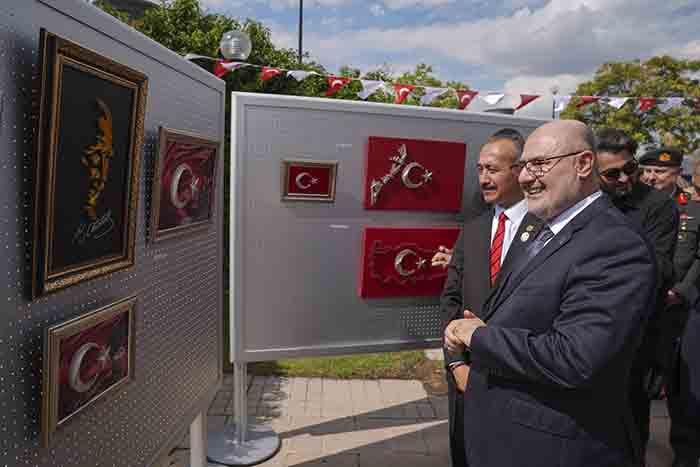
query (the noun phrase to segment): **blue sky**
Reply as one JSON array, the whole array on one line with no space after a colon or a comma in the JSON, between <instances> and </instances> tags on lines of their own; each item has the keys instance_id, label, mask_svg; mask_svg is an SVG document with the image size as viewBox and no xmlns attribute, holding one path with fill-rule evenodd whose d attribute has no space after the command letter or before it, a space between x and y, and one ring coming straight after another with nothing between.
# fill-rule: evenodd
<instances>
[{"instance_id":1,"label":"blue sky","mask_svg":"<svg viewBox=\"0 0 700 467\"><path fill-rule=\"evenodd\" d=\"M411 69L419 62L431 64L440 79L461 81L478 90L548 94L552 85L557 84L563 93L573 93L577 84L590 78L598 65L607 61L641 59L664 52L681 57L700 59L700 0L304 0L304 49L331 72L346 64L366 72L386 64L397 73ZM241 18L250 17L263 22L272 30L273 41L279 46L297 48L298 0L199 0L205 9ZM551 107L551 99L540 98L521 112L534 115L545 116Z\"/></svg>"}]
</instances>

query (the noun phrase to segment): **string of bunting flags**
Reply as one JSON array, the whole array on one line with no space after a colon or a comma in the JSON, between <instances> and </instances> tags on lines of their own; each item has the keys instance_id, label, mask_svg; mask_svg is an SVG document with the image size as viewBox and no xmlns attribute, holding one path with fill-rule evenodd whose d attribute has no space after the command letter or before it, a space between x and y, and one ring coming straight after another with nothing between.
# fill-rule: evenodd
<instances>
[{"instance_id":1,"label":"string of bunting flags","mask_svg":"<svg viewBox=\"0 0 700 467\"><path fill-rule=\"evenodd\" d=\"M326 96L330 97L354 80L362 84L362 90L356 93L359 98L365 100L380 90L394 95L394 103L401 104L417 89L423 89L423 94L420 98L420 105L429 105L437 98L448 93L454 93L458 100L458 109L465 110L476 97L492 107L507 97L505 93L490 92L483 94L475 90L456 89L447 87L432 87L402 84L396 84L378 80L368 80L330 75L322 75L314 71L292 70L256 65L244 62L229 61L195 54L187 54L183 57L187 60L203 59L215 61L214 74L220 78L231 72L244 67L252 67L260 70L260 79L265 82L278 76L288 76L300 82L311 76L319 76L326 79L328 85ZM637 111L644 112L656 108L664 112L687 104L696 109L700 106L700 99L690 99L682 97L670 97L666 98L650 97L580 96L572 95L554 95L554 112L562 112L573 99L578 109L594 103L605 104L618 110L629 102L636 102ZM518 111L543 95L536 94L519 94L520 102L514 110Z\"/></svg>"}]
</instances>

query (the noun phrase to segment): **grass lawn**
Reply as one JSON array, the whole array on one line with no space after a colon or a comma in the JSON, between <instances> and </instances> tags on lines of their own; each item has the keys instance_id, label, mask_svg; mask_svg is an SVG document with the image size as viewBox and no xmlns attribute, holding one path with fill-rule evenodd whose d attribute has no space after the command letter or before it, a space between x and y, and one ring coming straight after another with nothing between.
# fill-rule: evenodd
<instances>
[{"instance_id":1,"label":"grass lawn","mask_svg":"<svg viewBox=\"0 0 700 467\"><path fill-rule=\"evenodd\" d=\"M277 375L291 377L319 377L343 379L372 379L385 378L408 379L423 379L426 372L430 373L442 369L442 362L431 361L426 358L422 350L415 351L390 352L333 357L311 358L305 358L253 363L248 365L248 372L254 375Z\"/></svg>"}]
</instances>

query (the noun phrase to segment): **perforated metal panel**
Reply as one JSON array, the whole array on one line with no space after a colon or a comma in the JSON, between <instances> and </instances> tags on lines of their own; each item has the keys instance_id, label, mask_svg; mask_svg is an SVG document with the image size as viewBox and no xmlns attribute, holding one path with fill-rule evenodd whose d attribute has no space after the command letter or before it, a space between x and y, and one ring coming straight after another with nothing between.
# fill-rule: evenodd
<instances>
[{"instance_id":1,"label":"perforated metal panel","mask_svg":"<svg viewBox=\"0 0 700 467\"><path fill-rule=\"evenodd\" d=\"M132 467L149 465L189 422L195 411L206 406L221 382L222 213L223 171L219 170L214 222L207 231L155 244L147 243L153 163L157 153L159 125L193 131L223 140L224 83L122 25L81 0L3 0L0 4L0 278L0 313L0 466L24 467ZM33 301L27 299L25 288L31 272L31 242L30 238L34 110L38 97L33 88L39 70L38 41L41 27L145 73L149 78L149 85L137 220L135 267L97 279ZM101 307L133 294L138 294L135 347L135 380L81 412L57 431L49 449L40 448L43 332L48 327Z\"/></svg>"},{"instance_id":2,"label":"perforated metal panel","mask_svg":"<svg viewBox=\"0 0 700 467\"><path fill-rule=\"evenodd\" d=\"M361 260L362 233L366 226L459 226L462 215L446 212L370 210L363 209L365 160L369 136L378 136L463 142L467 144L466 181L463 196L465 204L474 198L478 183L474 168L479 150L491 134L504 127L516 128L527 134L541 124L540 120L448 110L285 96L234 94L232 109L232 157L234 161L232 205L236 207L231 268L234 280L232 345L236 359L252 361L301 356L396 350L437 345L441 334L438 298L362 299L357 293ZM280 161L288 158L338 161L336 195L334 203L280 202Z\"/></svg>"}]
</instances>

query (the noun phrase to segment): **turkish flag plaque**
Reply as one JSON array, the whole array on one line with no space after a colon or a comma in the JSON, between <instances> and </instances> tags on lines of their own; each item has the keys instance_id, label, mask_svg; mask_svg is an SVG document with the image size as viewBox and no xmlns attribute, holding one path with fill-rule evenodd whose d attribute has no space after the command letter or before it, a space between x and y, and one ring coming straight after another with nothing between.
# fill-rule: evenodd
<instances>
[{"instance_id":1,"label":"turkish flag plaque","mask_svg":"<svg viewBox=\"0 0 700 467\"><path fill-rule=\"evenodd\" d=\"M335 198L337 167L338 161L321 161L306 159L284 159L282 163L282 199L286 201L312 201L333 202Z\"/></svg>"},{"instance_id":2,"label":"turkish flag plaque","mask_svg":"<svg viewBox=\"0 0 700 467\"><path fill-rule=\"evenodd\" d=\"M466 154L466 144L459 142L370 137L367 151L364 208L369 209L388 209L456 211L461 210Z\"/></svg>"},{"instance_id":3,"label":"turkish flag plaque","mask_svg":"<svg viewBox=\"0 0 700 467\"><path fill-rule=\"evenodd\" d=\"M460 231L459 227L410 228L389 227L369 227L364 230L363 243L363 255L361 269L359 295L364 298L380 298L406 296L440 296L447 274L447 268L431 266L431 259L441 245L452 249Z\"/></svg>"}]
</instances>

